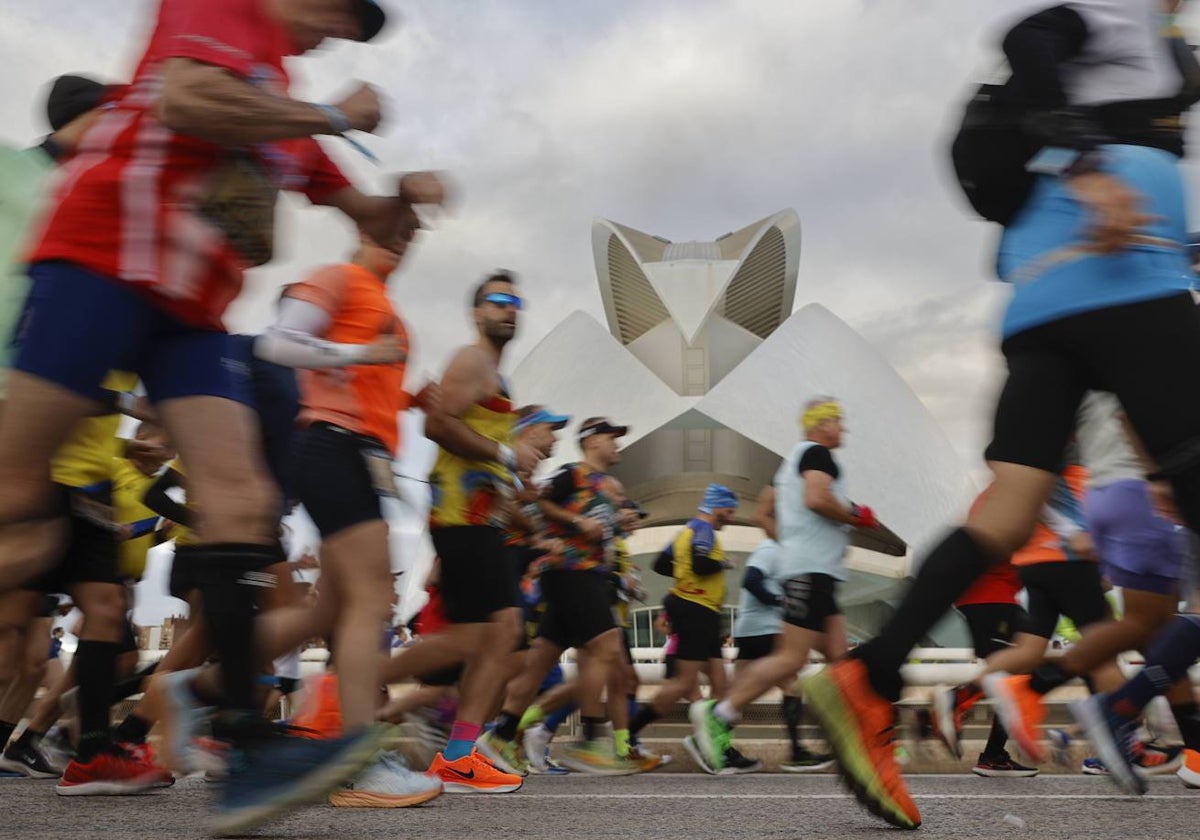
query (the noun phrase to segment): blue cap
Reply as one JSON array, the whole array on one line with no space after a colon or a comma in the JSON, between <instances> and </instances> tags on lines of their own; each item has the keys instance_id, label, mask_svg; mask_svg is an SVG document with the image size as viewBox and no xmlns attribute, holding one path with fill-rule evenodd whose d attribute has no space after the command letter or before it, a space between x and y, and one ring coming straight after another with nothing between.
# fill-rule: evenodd
<instances>
[{"instance_id":1,"label":"blue cap","mask_svg":"<svg viewBox=\"0 0 1200 840\"><path fill-rule=\"evenodd\" d=\"M360 41L365 42L372 40L383 28L386 22L386 14L382 8L376 0L356 0L359 8L359 15L362 31Z\"/></svg>"},{"instance_id":2,"label":"blue cap","mask_svg":"<svg viewBox=\"0 0 1200 840\"><path fill-rule=\"evenodd\" d=\"M564 428L571 420L571 416L555 414L544 408L539 407L537 410L519 419L514 429L519 432L532 425L544 423L550 424L556 431Z\"/></svg>"},{"instance_id":3,"label":"blue cap","mask_svg":"<svg viewBox=\"0 0 1200 840\"><path fill-rule=\"evenodd\" d=\"M699 511L708 514L712 514L714 510L725 508L736 508L738 504L738 497L727 487L717 483L712 483L706 489Z\"/></svg>"}]
</instances>

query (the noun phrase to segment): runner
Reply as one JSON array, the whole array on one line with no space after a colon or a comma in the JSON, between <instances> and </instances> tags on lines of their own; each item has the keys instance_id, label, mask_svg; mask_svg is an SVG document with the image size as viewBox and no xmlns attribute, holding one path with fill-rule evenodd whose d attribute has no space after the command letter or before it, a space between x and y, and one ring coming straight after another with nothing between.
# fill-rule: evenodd
<instances>
[{"instance_id":1,"label":"runner","mask_svg":"<svg viewBox=\"0 0 1200 840\"><path fill-rule=\"evenodd\" d=\"M637 772L638 766L619 754L605 731L608 720L602 696L610 676L622 661L621 638L611 610L607 579L615 565L614 547L620 504L613 497L608 471L621 460L617 442L629 430L602 417L584 419L577 434L583 461L562 465L543 490L540 508L547 521L547 537L561 541L563 551L540 558L536 572L545 609L523 674L511 684L495 729L480 739L479 748L510 773L523 770L517 738L520 721L538 693L539 688L567 648L576 648L579 671L577 700L581 711L583 741L564 750L563 763L572 770L603 775L622 775Z\"/></svg>"},{"instance_id":2,"label":"runner","mask_svg":"<svg viewBox=\"0 0 1200 840\"><path fill-rule=\"evenodd\" d=\"M1200 97L1200 69L1176 31L1161 32L1161 0L1135 0L1119 4L1084 0L1036 13L1010 30L1002 43L1013 72L1011 81L993 97L976 100L976 111L1007 96L1034 151L1029 180L1020 169L1002 181L1015 195L1012 214L988 214L1006 226L1000 244L999 275L1017 286L1002 326L1009 376L997 406L994 438L986 456L995 477L991 497L965 527L956 530L925 559L907 596L877 637L808 681L805 695L826 729L858 800L893 825L912 829L921 817L895 764L891 728L901 687L900 667L914 645L981 573L1025 544L1056 482L1059 465L1085 391L1099 387L1116 394L1136 431L1171 483L1184 521L1200 527L1200 476L1192 453L1200 434L1200 401L1178 388L1171 372L1200 363L1200 317L1188 292L1192 275L1185 249L1187 232L1178 160L1183 152L1182 114ZM1163 640L1173 683L1200 650L1200 625L1181 618ZM972 135L963 133L956 151L964 183L979 185L964 163ZM995 143L976 155L983 165L1003 168Z\"/></svg>"},{"instance_id":3,"label":"runner","mask_svg":"<svg viewBox=\"0 0 1200 840\"><path fill-rule=\"evenodd\" d=\"M807 402L801 422L806 437L782 463L775 475L775 526L780 538L774 568L782 589L783 626L778 641L771 653L739 674L724 699L696 702L688 712L694 728L694 742L706 764L719 772L725 768L725 757L730 747L730 733L745 706L783 680L793 680L806 664L812 649L819 646L831 664L845 656L847 646L845 620L836 599L837 585L846 578L845 557L849 544L850 526L870 529L879 526L871 508L849 502L842 488L842 471L832 454L841 445L844 432L842 407L833 397L817 397Z\"/></svg>"},{"instance_id":4,"label":"runner","mask_svg":"<svg viewBox=\"0 0 1200 840\"><path fill-rule=\"evenodd\" d=\"M668 712L678 701L689 697L697 690L699 674L706 667L710 668L712 696L718 697L724 694L724 660L721 648L721 610L726 590L725 571L729 568L717 532L733 520L738 502L736 495L727 487L713 482L706 489L697 514L661 553L655 567L657 571L668 565L675 583L663 603L673 632L679 638L675 650L675 675L662 685L651 701L641 707L631 724L631 734L635 735ZM762 764L737 755L723 756L724 764L707 764L696 746L687 740L685 745L699 765L708 772L756 772Z\"/></svg>"},{"instance_id":5,"label":"runner","mask_svg":"<svg viewBox=\"0 0 1200 840\"><path fill-rule=\"evenodd\" d=\"M511 564L505 562L503 535L516 472L532 470L538 456L532 447L512 441L515 417L507 385L498 371L503 350L515 335L522 300L516 293L514 275L501 271L483 278L469 299L479 341L456 351L441 381L439 403L426 419L426 435L440 447L431 478L433 494L430 515L431 538L441 563L441 592L449 625L441 632L422 638L385 664L384 677L388 684L465 662L457 717L444 750L436 755L429 771L443 780L446 793L504 793L520 789L521 777L498 769L474 747L503 685L509 653L518 647L521 630L517 585Z\"/></svg>"},{"instance_id":6,"label":"runner","mask_svg":"<svg viewBox=\"0 0 1200 840\"><path fill-rule=\"evenodd\" d=\"M399 266L420 224L411 208L393 242L385 249L363 233L352 262L318 270L308 279L287 288L276 323L256 346L256 355L268 361L301 369L301 430L294 443L293 478L297 495L320 532L324 598L320 599L308 625L294 630L289 642L268 641L274 651L281 644L287 651L304 639L332 631L343 722L347 731L364 727L376 719L380 683L380 629L391 620L393 592L389 535L382 499L398 497L392 465L399 446L398 418L411 399L403 389L409 346L408 331L387 296L387 283ZM330 796L331 803L340 807L407 807L428 801L441 793L441 781L408 770L396 755L386 755L358 778ZM404 177L430 180L427 190L436 191L436 176L426 173Z\"/></svg>"},{"instance_id":7,"label":"runner","mask_svg":"<svg viewBox=\"0 0 1200 840\"><path fill-rule=\"evenodd\" d=\"M246 366L228 363L229 343L219 324L226 306L239 293L245 268L271 259L275 190L305 191L311 200L337 207L378 240L391 242L400 208L392 197L370 198L352 188L312 138L315 134L374 129L379 122L379 97L365 85L337 106L320 107L288 98L284 56L313 50L329 37L369 40L384 24L381 8L364 0L318 0L262 4L225 0L165 0L131 87L85 134L76 157L68 164L31 259L32 288L0 433L0 471L7 477L0 496L0 589L8 590L46 565L62 523L52 512L46 465L79 419L93 412L101 380L109 370L131 368L139 375L192 475L201 521L204 604L224 670L218 732L240 750L212 827L217 833L246 830L307 799L324 794L375 756L383 731L373 727L328 744L280 737L263 719L254 703L253 606L260 570L278 559L273 501L244 399Z\"/></svg>"}]
</instances>

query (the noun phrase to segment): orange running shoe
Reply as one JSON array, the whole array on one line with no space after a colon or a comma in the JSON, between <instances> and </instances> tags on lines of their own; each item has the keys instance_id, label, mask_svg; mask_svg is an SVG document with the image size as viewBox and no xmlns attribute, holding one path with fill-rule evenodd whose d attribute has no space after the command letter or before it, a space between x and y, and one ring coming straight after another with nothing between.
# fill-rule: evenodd
<instances>
[{"instance_id":1,"label":"orange running shoe","mask_svg":"<svg viewBox=\"0 0 1200 840\"><path fill-rule=\"evenodd\" d=\"M842 776L858 801L872 813L898 828L915 829L921 825L920 814L907 789L896 762L893 739L895 712L892 704L877 694L868 679L866 665L860 660L851 658L827 666L802 684L810 708L820 721L837 760Z\"/></svg>"},{"instance_id":2,"label":"orange running shoe","mask_svg":"<svg viewBox=\"0 0 1200 840\"><path fill-rule=\"evenodd\" d=\"M1027 758L1036 764L1046 760L1046 753L1041 743L1041 728L1047 713L1041 696L1030 689L1030 675L1011 675L1005 672L997 672L983 676L982 687L993 703L995 711L1009 735L1013 738Z\"/></svg>"},{"instance_id":3,"label":"orange running shoe","mask_svg":"<svg viewBox=\"0 0 1200 840\"><path fill-rule=\"evenodd\" d=\"M1186 748L1183 753L1183 762L1176 774L1186 787L1193 789L1200 788L1200 752Z\"/></svg>"},{"instance_id":4,"label":"orange running shoe","mask_svg":"<svg viewBox=\"0 0 1200 840\"><path fill-rule=\"evenodd\" d=\"M306 690L306 699L298 713L289 723L294 728L293 734L303 737L318 739L333 739L341 737L343 733L343 721L340 703L338 678L334 672L327 672L309 680Z\"/></svg>"},{"instance_id":5,"label":"orange running shoe","mask_svg":"<svg viewBox=\"0 0 1200 840\"><path fill-rule=\"evenodd\" d=\"M442 752L437 753L429 769L429 774L442 780L444 793L508 793L518 790L523 784L523 777L501 771L484 756L475 749L470 754L451 762L446 760Z\"/></svg>"}]
</instances>

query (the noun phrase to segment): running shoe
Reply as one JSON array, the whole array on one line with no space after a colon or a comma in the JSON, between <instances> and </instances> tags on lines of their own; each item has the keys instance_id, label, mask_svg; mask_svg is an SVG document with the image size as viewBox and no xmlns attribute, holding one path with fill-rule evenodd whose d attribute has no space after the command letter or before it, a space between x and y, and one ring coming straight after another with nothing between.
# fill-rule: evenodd
<instances>
[{"instance_id":1,"label":"running shoe","mask_svg":"<svg viewBox=\"0 0 1200 840\"><path fill-rule=\"evenodd\" d=\"M731 775L750 774L758 772L763 768L761 760L751 759L743 755L732 745L725 749L722 759L723 768L718 771L716 775Z\"/></svg>"},{"instance_id":2,"label":"running shoe","mask_svg":"<svg viewBox=\"0 0 1200 840\"><path fill-rule=\"evenodd\" d=\"M290 722L299 736L317 739L339 738L343 732L343 721L340 703L338 678L334 672L326 672L307 680L305 700L299 712Z\"/></svg>"},{"instance_id":3,"label":"running shoe","mask_svg":"<svg viewBox=\"0 0 1200 840\"><path fill-rule=\"evenodd\" d=\"M792 752L791 757L780 764L780 771L791 773L813 773L826 771L835 765L834 758L831 754L815 753L802 746Z\"/></svg>"},{"instance_id":4,"label":"running shoe","mask_svg":"<svg viewBox=\"0 0 1200 840\"><path fill-rule=\"evenodd\" d=\"M724 776L746 774L757 772L762 769L762 762L750 759L741 754L736 748L730 746L723 752L720 770L712 767L699 746L695 735L688 735L683 742L685 749L701 769L707 774L717 776Z\"/></svg>"},{"instance_id":5,"label":"running shoe","mask_svg":"<svg viewBox=\"0 0 1200 840\"><path fill-rule=\"evenodd\" d=\"M37 746L33 744L17 740L9 743L0 756L0 770L4 770L19 773L30 778L39 779L60 778L64 771L52 764Z\"/></svg>"},{"instance_id":6,"label":"running shoe","mask_svg":"<svg viewBox=\"0 0 1200 840\"><path fill-rule=\"evenodd\" d=\"M1044 731L1050 748L1051 759L1057 764L1063 766L1069 765L1072 759L1070 747L1072 742L1072 736L1067 730L1056 728L1049 728Z\"/></svg>"},{"instance_id":7,"label":"running shoe","mask_svg":"<svg viewBox=\"0 0 1200 840\"><path fill-rule=\"evenodd\" d=\"M39 745L42 749L50 754L51 760L64 766L70 759L74 757L75 751L69 731L65 726L55 724L42 739ZM57 761L61 755L62 761Z\"/></svg>"},{"instance_id":8,"label":"running shoe","mask_svg":"<svg viewBox=\"0 0 1200 840\"><path fill-rule=\"evenodd\" d=\"M376 723L334 739L312 739L283 734L277 729L263 739L235 745L231 748L228 775L211 829L213 837L243 834L302 804L323 798L376 760L391 727Z\"/></svg>"},{"instance_id":9,"label":"running shoe","mask_svg":"<svg viewBox=\"0 0 1200 840\"><path fill-rule=\"evenodd\" d=\"M1036 776L1040 772L1038 768L1023 765L1013 759L1007 751L1003 750L992 756L981 754L972 771L975 775L992 778L1023 778Z\"/></svg>"},{"instance_id":10,"label":"running shoe","mask_svg":"<svg viewBox=\"0 0 1200 840\"><path fill-rule=\"evenodd\" d=\"M659 755L640 745L631 745L627 758L636 764L640 772L650 772L660 767L669 762L669 758Z\"/></svg>"},{"instance_id":11,"label":"running shoe","mask_svg":"<svg viewBox=\"0 0 1200 840\"><path fill-rule=\"evenodd\" d=\"M544 773L548 772L547 760L549 756L549 745L554 736L544 725L538 724L525 730L522 736L522 742L525 755L529 762L530 771L534 773Z\"/></svg>"},{"instance_id":12,"label":"running shoe","mask_svg":"<svg viewBox=\"0 0 1200 840\"><path fill-rule=\"evenodd\" d=\"M497 736L494 731L488 731L479 736L475 745L476 749L488 758L496 767L505 772L524 777L529 774L529 763L521 754L520 745L515 741L507 741Z\"/></svg>"},{"instance_id":13,"label":"running shoe","mask_svg":"<svg viewBox=\"0 0 1200 840\"><path fill-rule=\"evenodd\" d=\"M86 764L74 758L68 765L56 789L56 793L63 796L131 795L143 793L170 784L174 780L167 771L138 759L124 750L114 746L97 754Z\"/></svg>"},{"instance_id":14,"label":"running shoe","mask_svg":"<svg viewBox=\"0 0 1200 840\"><path fill-rule=\"evenodd\" d=\"M716 701L711 700L693 702L689 707L688 714L693 727L695 743L704 755L704 766L711 768L719 774L724 767L724 757L731 744L731 731L728 724L716 716L714 712Z\"/></svg>"},{"instance_id":15,"label":"running shoe","mask_svg":"<svg viewBox=\"0 0 1200 840\"><path fill-rule=\"evenodd\" d=\"M1030 688L1030 675L1013 675L1003 672L996 672L984 676L982 682L984 691L991 700L1004 728L1027 758L1036 763L1045 762L1046 756L1041 741L1041 728L1046 712L1042 697Z\"/></svg>"},{"instance_id":16,"label":"running shoe","mask_svg":"<svg viewBox=\"0 0 1200 840\"><path fill-rule=\"evenodd\" d=\"M442 781L445 793L455 794L462 793L483 793L488 794L509 793L520 789L523 783L522 777L502 771L476 749L469 754L451 762L446 760L441 752L436 755L429 769L429 773Z\"/></svg>"},{"instance_id":17,"label":"running shoe","mask_svg":"<svg viewBox=\"0 0 1200 840\"><path fill-rule=\"evenodd\" d=\"M442 793L443 784L441 779L428 774L415 772L395 753L385 752L353 781L344 783L342 787L329 795L330 804L336 807L385 808L397 808L417 806L432 800Z\"/></svg>"},{"instance_id":18,"label":"running shoe","mask_svg":"<svg viewBox=\"0 0 1200 840\"><path fill-rule=\"evenodd\" d=\"M934 732L956 759L964 757L960 741L966 715L982 696L980 692L971 690L968 686L935 689L931 697L931 723Z\"/></svg>"},{"instance_id":19,"label":"running shoe","mask_svg":"<svg viewBox=\"0 0 1200 840\"><path fill-rule=\"evenodd\" d=\"M1185 748L1182 755L1182 764L1176 774L1186 787L1192 789L1200 789L1200 752Z\"/></svg>"},{"instance_id":20,"label":"running shoe","mask_svg":"<svg viewBox=\"0 0 1200 840\"><path fill-rule=\"evenodd\" d=\"M185 775L204 768L202 760L195 752L194 743L206 730L211 709L201 706L191 689L191 682L200 669L190 669L185 671L156 673L150 680L147 690L147 700L153 714L163 726L166 736L160 742L160 759L163 766Z\"/></svg>"},{"instance_id":21,"label":"running shoe","mask_svg":"<svg viewBox=\"0 0 1200 840\"><path fill-rule=\"evenodd\" d=\"M136 761L142 764L152 766L158 766L154 750L148 743L118 742L117 748L124 751ZM169 787L174 784L175 779L172 773L160 767L160 782L155 787Z\"/></svg>"},{"instance_id":22,"label":"running shoe","mask_svg":"<svg viewBox=\"0 0 1200 840\"><path fill-rule=\"evenodd\" d=\"M639 772L638 764L626 758L618 757L615 753L611 742L606 739L598 739L589 741L581 741L567 747L562 754L562 763L571 771L604 776L616 776L631 775Z\"/></svg>"},{"instance_id":23,"label":"running shoe","mask_svg":"<svg viewBox=\"0 0 1200 840\"><path fill-rule=\"evenodd\" d=\"M1070 711L1097 752L1099 758L1109 771L1109 777L1122 789L1132 794L1143 795L1147 789L1147 784L1135 768L1137 760L1135 742L1137 723L1117 716L1111 709L1104 694L1096 694L1071 703Z\"/></svg>"},{"instance_id":24,"label":"running shoe","mask_svg":"<svg viewBox=\"0 0 1200 840\"><path fill-rule=\"evenodd\" d=\"M1145 778L1177 772L1183 766L1183 748L1179 746L1153 746L1135 740L1133 750L1135 758L1134 769L1141 776ZM1084 760L1081 766L1081 773L1088 775L1105 776L1109 775L1108 769L1100 758L1090 757Z\"/></svg>"},{"instance_id":25,"label":"running shoe","mask_svg":"<svg viewBox=\"0 0 1200 840\"><path fill-rule=\"evenodd\" d=\"M915 829L921 824L920 812L911 798L895 761L893 738L895 711L891 703L879 696L869 682L865 663L858 659L850 658L827 666L803 682L803 689L810 708L820 721L847 785L858 800L872 813L898 828Z\"/></svg>"}]
</instances>

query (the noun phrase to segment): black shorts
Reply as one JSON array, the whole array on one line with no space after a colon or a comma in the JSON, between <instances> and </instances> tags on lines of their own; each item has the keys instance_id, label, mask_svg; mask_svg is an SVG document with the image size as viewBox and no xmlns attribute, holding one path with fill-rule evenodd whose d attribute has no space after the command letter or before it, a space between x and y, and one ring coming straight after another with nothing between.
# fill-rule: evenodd
<instances>
[{"instance_id":1,"label":"black shorts","mask_svg":"<svg viewBox=\"0 0 1200 840\"><path fill-rule=\"evenodd\" d=\"M609 585L605 576L590 570L575 570L553 569L543 573L540 578L542 597L545 607L537 635L562 648L581 647L616 626L609 601Z\"/></svg>"},{"instance_id":2,"label":"black shorts","mask_svg":"<svg viewBox=\"0 0 1200 840\"><path fill-rule=\"evenodd\" d=\"M277 689L285 696L292 694L300 687L300 679L296 678L276 676L275 679Z\"/></svg>"},{"instance_id":3,"label":"black shorts","mask_svg":"<svg viewBox=\"0 0 1200 840\"><path fill-rule=\"evenodd\" d=\"M118 654L123 654L131 652L136 652L139 648L133 625L128 619L126 619L120 644Z\"/></svg>"},{"instance_id":4,"label":"black shorts","mask_svg":"<svg viewBox=\"0 0 1200 840\"><path fill-rule=\"evenodd\" d=\"M701 604L670 594L663 601L674 634L679 638L675 656L678 661L705 661L722 658L721 616L719 611L711 609Z\"/></svg>"},{"instance_id":5,"label":"black shorts","mask_svg":"<svg viewBox=\"0 0 1200 840\"><path fill-rule=\"evenodd\" d=\"M772 653L779 635L774 634L746 637L736 637L734 641L738 651L737 661L752 661L766 657Z\"/></svg>"},{"instance_id":6,"label":"black shorts","mask_svg":"<svg viewBox=\"0 0 1200 840\"><path fill-rule=\"evenodd\" d=\"M828 575L820 574L808 574L787 579L783 584L783 594L784 602L783 619L786 623L805 629L821 632L825 631L826 620L842 613L835 599L838 580Z\"/></svg>"},{"instance_id":7,"label":"black shorts","mask_svg":"<svg viewBox=\"0 0 1200 840\"><path fill-rule=\"evenodd\" d=\"M1018 567L1018 575L1027 592L1028 614L1026 621L1019 627L1020 631L1048 639L1052 637L1061 615L1069 619L1081 630L1087 625L1112 618L1111 609L1104 595L1099 564L1094 562L1077 561L1073 562L1051 562Z\"/></svg>"},{"instance_id":8,"label":"black shorts","mask_svg":"<svg viewBox=\"0 0 1200 840\"><path fill-rule=\"evenodd\" d=\"M1189 293L1089 311L1022 331L1006 339L1002 345L1009 374L996 408L993 440L986 451L987 460L1018 464L1052 472L1062 469L1064 449L1075 429L1077 410L1086 391L1093 389L1114 392L1150 454L1165 468L1185 459L1193 467L1198 453L1185 450L1200 443L1200 390L1181 386L1180 372L1200 369L1200 317Z\"/></svg>"},{"instance_id":9,"label":"black shorts","mask_svg":"<svg viewBox=\"0 0 1200 840\"><path fill-rule=\"evenodd\" d=\"M36 592L69 594L75 583L121 583L118 567L118 545L113 527L111 487L106 484L100 488L86 490L54 484L54 509L57 514L66 517L68 524L67 544L59 560L54 566L23 585L23 589Z\"/></svg>"},{"instance_id":10,"label":"black shorts","mask_svg":"<svg viewBox=\"0 0 1200 840\"><path fill-rule=\"evenodd\" d=\"M333 424L318 422L297 432L294 439L293 485L297 497L302 503L323 537L331 536L358 524L383 519L380 497L396 495L391 456L382 442L347 430Z\"/></svg>"},{"instance_id":11,"label":"black shorts","mask_svg":"<svg viewBox=\"0 0 1200 840\"><path fill-rule=\"evenodd\" d=\"M678 670L678 659L676 654L668 654L664 656L665 678L669 680L674 678Z\"/></svg>"},{"instance_id":12,"label":"black shorts","mask_svg":"<svg viewBox=\"0 0 1200 840\"><path fill-rule=\"evenodd\" d=\"M168 581L168 592L172 597L187 601L191 593L202 588L202 578L205 547L197 545L176 546ZM286 560L281 554L275 558L263 558L263 564L253 571L262 571Z\"/></svg>"},{"instance_id":13,"label":"black shorts","mask_svg":"<svg viewBox=\"0 0 1200 840\"><path fill-rule=\"evenodd\" d=\"M631 635L631 629L627 627L621 627L623 646L625 653L625 657L628 664L634 664L634 659L632 653L633 645Z\"/></svg>"},{"instance_id":14,"label":"black shorts","mask_svg":"<svg viewBox=\"0 0 1200 840\"><path fill-rule=\"evenodd\" d=\"M487 623L496 612L513 607L513 592L516 585L512 578L513 570L500 529L488 526L455 526L431 529L431 539L441 562L441 588L446 616L451 623Z\"/></svg>"},{"instance_id":15,"label":"black shorts","mask_svg":"<svg viewBox=\"0 0 1200 840\"><path fill-rule=\"evenodd\" d=\"M973 648L977 657L984 658L1009 646L1015 633L1023 627L1027 619L1025 611L1018 604L990 603L963 605L957 608L967 623L971 635Z\"/></svg>"}]
</instances>

